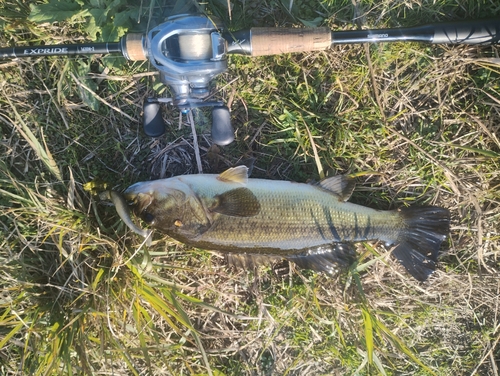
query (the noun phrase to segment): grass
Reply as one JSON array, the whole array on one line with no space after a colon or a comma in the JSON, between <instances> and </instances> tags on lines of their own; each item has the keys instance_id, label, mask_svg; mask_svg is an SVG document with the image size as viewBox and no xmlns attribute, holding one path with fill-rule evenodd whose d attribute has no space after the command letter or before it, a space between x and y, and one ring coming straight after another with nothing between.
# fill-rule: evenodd
<instances>
[{"instance_id":1,"label":"grass","mask_svg":"<svg viewBox=\"0 0 500 376\"><path fill-rule=\"evenodd\" d=\"M500 358L499 285L500 219L500 67L477 58L498 57L498 47L440 46L411 43L343 45L321 52L254 58L230 56L229 70L216 79L217 95L230 104L237 142L222 148L210 144L208 112L195 113L204 172L218 172L249 158L255 158L254 177L303 181L319 178L315 153L326 174L358 173L360 182L350 201L381 209L430 204L448 208L452 214L451 236L444 246L437 272L423 285L410 278L378 244L360 244L357 263L335 279L280 263L249 271L233 269L219 255L188 248L156 233L154 245L149 249L119 221L115 210L84 189L85 183L102 184L121 190L137 181L197 172L190 127L178 128L178 111L165 108L168 131L162 139L149 139L140 132L142 99L162 91L158 75L145 63L125 64L116 57L68 58L45 57L0 62L0 229L0 373L7 375L103 374L284 375L380 374L393 375L498 375ZM334 29L409 26L430 22L499 15L500 9L494 1L272 1L210 1L205 10L220 17L228 27L327 25ZM77 43L89 37L86 20L80 16L53 22L31 22L28 2L5 0L0 5L0 46L46 43ZM119 27L146 28L150 4L113 3L110 15L132 10L142 20Z\"/></svg>"}]
</instances>

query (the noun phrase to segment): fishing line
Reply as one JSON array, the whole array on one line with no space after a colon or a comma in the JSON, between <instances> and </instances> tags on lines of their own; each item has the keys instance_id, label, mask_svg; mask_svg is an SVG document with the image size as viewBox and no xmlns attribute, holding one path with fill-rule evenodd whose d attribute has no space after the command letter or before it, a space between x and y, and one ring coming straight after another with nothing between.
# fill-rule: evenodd
<instances>
[{"instance_id":1,"label":"fishing line","mask_svg":"<svg viewBox=\"0 0 500 376\"><path fill-rule=\"evenodd\" d=\"M198 144L196 131L192 111L187 112L187 117L191 127L193 138L193 144L198 171L198 173L202 174L203 173L202 169L201 156L200 158L199 146Z\"/></svg>"}]
</instances>

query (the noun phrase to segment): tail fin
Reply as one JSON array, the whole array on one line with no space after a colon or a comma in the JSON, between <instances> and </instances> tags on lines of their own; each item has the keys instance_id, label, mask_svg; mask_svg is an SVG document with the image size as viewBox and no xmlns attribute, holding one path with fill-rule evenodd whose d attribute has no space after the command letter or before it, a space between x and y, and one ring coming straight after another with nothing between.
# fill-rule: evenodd
<instances>
[{"instance_id":1,"label":"tail fin","mask_svg":"<svg viewBox=\"0 0 500 376\"><path fill-rule=\"evenodd\" d=\"M450 219L449 210L438 207L410 207L401 209L400 212L406 226L402 231L397 241L396 247L392 253L401 263L411 275L420 281L425 281L432 273L435 270L440 246L449 233Z\"/></svg>"}]
</instances>

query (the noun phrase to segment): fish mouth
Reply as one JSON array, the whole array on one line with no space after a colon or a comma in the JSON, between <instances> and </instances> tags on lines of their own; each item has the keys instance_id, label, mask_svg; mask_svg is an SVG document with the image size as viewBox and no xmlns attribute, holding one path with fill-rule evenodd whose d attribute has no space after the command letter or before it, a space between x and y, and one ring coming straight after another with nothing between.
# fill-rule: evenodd
<instances>
[{"instance_id":1,"label":"fish mouth","mask_svg":"<svg viewBox=\"0 0 500 376\"><path fill-rule=\"evenodd\" d=\"M136 183L125 190L124 195L123 193L125 199L133 209L133 211L137 213L141 213L145 211L149 207L153 201L152 195L148 193L144 193L139 191L139 183Z\"/></svg>"},{"instance_id":2,"label":"fish mouth","mask_svg":"<svg viewBox=\"0 0 500 376\"><path fill-rule=\"evenodd\" d=\"M125 190L123 194L124 196L127 200L131 200L135 198L139 193L143 193L144 189L144 184L143 182L139 182L132 185L131 185Z\"/></svg>"}]
</instances>

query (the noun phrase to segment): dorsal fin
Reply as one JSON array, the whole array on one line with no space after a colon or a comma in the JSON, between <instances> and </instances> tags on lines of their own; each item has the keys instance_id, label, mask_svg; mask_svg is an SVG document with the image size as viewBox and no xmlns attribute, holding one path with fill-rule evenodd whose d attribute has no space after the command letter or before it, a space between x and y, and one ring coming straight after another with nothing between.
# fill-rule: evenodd
<instances>
[{"instance_id":1,"label":"dorsal fin","mask_svg":"<svg viewBox=\"0 0 500 376\"><path fill-rule=\"evenodd\" d=\"M355 187L355 180L351 177L343 175L339 175L331 177L322 180L316 184L322 188L331 192L339 196L340 200L346 201L349 199Z\"/></svg>"},{"instance_id":2,"label":"dorsal fin","mask_svg":"<svg viewBox=\"0 0 500 376\"><path fill-rule=\"evenodd\" d=\"M247 184L248 180L248 167L247 167L243 165L231 168L230 168L226 170L216 177L218 179L225 182L235 182L245 184Z\"/></svg>"},{"instance_id":3,"label":"dorsal fin","mask_svg":"<svg viewBox=\"0 0 500 376\"><path fill-rule=\"evenodd\" d=\"M249 178L252 174L254 166L256 159L255 157L247 157L249 158L241 159L239 162L239 164L247 167L248 169L248 170L247 174Z\"/></svg>"}]
</instances>

